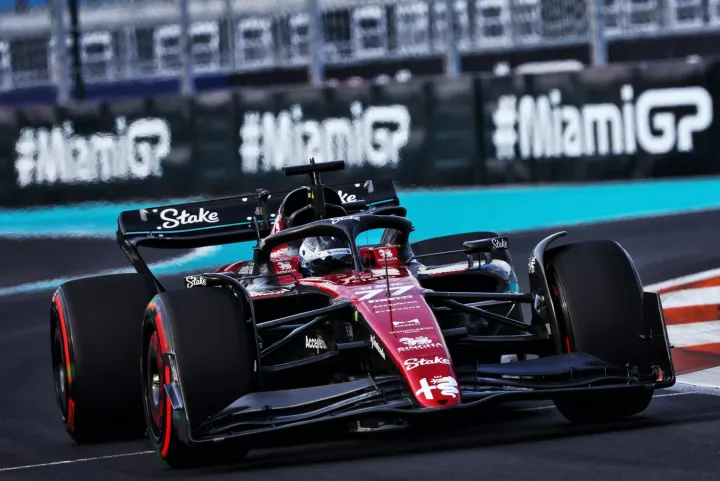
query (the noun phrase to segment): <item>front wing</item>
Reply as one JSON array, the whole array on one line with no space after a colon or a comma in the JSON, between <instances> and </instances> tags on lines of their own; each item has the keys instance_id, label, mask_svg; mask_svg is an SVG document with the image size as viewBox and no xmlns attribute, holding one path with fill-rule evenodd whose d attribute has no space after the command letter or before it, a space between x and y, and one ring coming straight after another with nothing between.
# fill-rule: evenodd
<instances>
[{"instance_id":1,"label":"front wing","mask_svg":"<svg viewBox=\"0 0 720 481\"><path fill-rule=\"evenodd\" d=\"M400 376L367 377L348 382L296 389L254 393L243 396L219 413L193 429L186 424L175 427L184 433L183 441L189 444L224 441L315 424L352 421L373 418L408 419L419 416L446 415L483 407L491 403L521 400L551 399L561 393L602 391L620 389L658 389L672 386L676 380L671 366L668 371L655 366L649 373L632 373L623 368L612 367L596 357L582 353L571 353L526 361L475 366L474 372L459 370L457 376L462 402L453 406L425 408L419 406ZM182 411L182 406L176 406L178 411ZM174 416L179 420L185 416Z\"/></svg>"}]
</instances>

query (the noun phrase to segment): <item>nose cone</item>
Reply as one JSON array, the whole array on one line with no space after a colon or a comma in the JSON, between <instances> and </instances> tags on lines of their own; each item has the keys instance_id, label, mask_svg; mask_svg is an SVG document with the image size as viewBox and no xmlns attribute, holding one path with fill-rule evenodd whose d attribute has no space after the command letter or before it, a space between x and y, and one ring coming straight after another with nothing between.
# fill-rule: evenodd
<instances>
[{"instance_id":1,"label":"nose cone","mask_svg":"<svg viewBox=\"0 0 720 481\"><path fill-rule=\"evenodd\" d=\"M371 340L372 346L382 357L392 361L405 380L420 405L428 408L447 407L461 402L461 397L450 355L443 335L431 307L426 303L421 287L416 279L403 270L404 275L393 279L389 282L382 279L353 292L352 299L356 308L362 315L373 333Z\"/></svg>"}]
</instances>

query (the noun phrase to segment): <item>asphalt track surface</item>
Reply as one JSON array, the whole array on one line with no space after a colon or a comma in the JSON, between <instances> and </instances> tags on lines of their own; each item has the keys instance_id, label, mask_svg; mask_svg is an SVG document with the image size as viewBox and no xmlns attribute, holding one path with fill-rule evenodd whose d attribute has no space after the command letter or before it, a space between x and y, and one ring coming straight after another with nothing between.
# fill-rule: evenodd
<instances>
[{"instance_id":1,"label":"asphalt track surface","mask_svg":"<svg viewBox=\"0 0 720 481\"><path fill-rule=\"evenodd\" d=\"M127 259L115 241L110 239L62 237L52 239L35 237L19 238L0 238L0 288L37 281L83 275L88 273L130 267ZM141 253L148 262L152 263L183 255L186 250L164 251L156 249L144 249Z\"/></svg>"},{"instance_id":2,"label":"asphalt track surface","mask_svg":"<svg viewBox=\"0 0 720 481\"><path fill-rule=\"evenodd\" d=\"M358 480L362 479L427 480L447 479L462 480L488 479L549 480L675 480L720 479L720 392L679 384L674 389L659 391L650 407L643 415L602 427L572 427L546 402L512 404L472 415L460 427L440 426L408 432L328 437L307 432L299 446L289 439L252 451L247 461L236 465L189 471L170 471L152 454L147 453L118 457L105 457L148 451L145 440L93 446L76 446L69 440L60 423L54 398L49 353L48 311L51 292L0 298L0 480L75 480L104 481L158 479L241 480ZM568 241L602 238L617 239L633 257L645 285L720 266L720 248L716 237L720 211L568 228ZM547 231L511 235L511 252L522 280L526 276L527 253ZM23 270L26 276L48 276L42 266L33 264ZM118 250L110 240L106 246L97 244L97 252ZM6 260L19 263L19 255L5 255Z\"/></svg>"}]
</instances>

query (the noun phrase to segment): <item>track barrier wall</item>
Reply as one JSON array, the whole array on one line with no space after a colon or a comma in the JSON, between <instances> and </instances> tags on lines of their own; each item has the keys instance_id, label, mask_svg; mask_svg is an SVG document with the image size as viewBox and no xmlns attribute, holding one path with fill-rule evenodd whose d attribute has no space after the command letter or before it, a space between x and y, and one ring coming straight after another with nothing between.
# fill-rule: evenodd
<instances>
[{"instance_id":1,"label":"track barrier wall","mask_svg":"<svg viewBox=\"0 0 720 481\"><path fill-rule=\"evenodd\" d=\"M318 161L342 159L349 163L346 172L327 174L329 184L378 176L393 178L400 187L421 188L640 179L710 175L720 173L720 161L714 137L718 137L718 61L693 62L662 62L643 65L624 65L562 73L498 77L431 78L404 83L324 88L250 88L203 93L190 98L175 96L90 103L68 108L40 106L20 110L0 109L0 207L8 208L99 201L120 202L139 199L234 194L260 188L281 189L295 184L278 173L282 167L306 162L310 156Z\"/></svg>"}]
</instances>

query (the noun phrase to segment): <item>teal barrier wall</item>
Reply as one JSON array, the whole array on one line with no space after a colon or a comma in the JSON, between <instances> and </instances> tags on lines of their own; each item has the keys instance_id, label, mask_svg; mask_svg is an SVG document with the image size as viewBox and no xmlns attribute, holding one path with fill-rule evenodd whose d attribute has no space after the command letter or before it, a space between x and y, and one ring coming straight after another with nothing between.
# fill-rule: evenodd
<instances>
[{"instance_id":1,"label":"teal barrier wall","mask_svg":"<svg viewBox=\"0 0 720 481\"><path fill-rule=\"evenodd\" d=\"M720 177L692 180L679 180L557 186L492 188L456 190L421 190L400 192L400 198L416 228L415 239L467 231L487 229L503 232L650 215L658 215L720 207ZM0 236L29 236L85 235L114 237L120 211L148 207L148 203L130 203L125 204L91 204L22 210L0 210ZM168 202L183 202L189 199L173 199Z\"/></svg>"},{"instance_id":2,"label":"teal barrier wall","mask_svg":"<svg viewBox=\"0 0 720 481\"><path fill-rule=\"evenodd\" d=\"M502 233L547 227L606 221L627 218L663 215L720 208L720 177L691 180L678 180L542 187L515 187L487 189L406 191L400 194L401 202L408 210L408 216L417 227L411 239L418 240L430 237L470 231L490 230ZM84 204L71 207L56 207L20 211L0 210L0 236L69 236L114 238L117 216L120 211L149 206L144 204ZM168 274L188 269L203 268L250 257L250 243L202 249L177 259L153 266L153 270L159 274ZM48 288L59 284L66 279L54 279L8 289L0 289L0 295Z\"/></svg>"}]
</instances>

